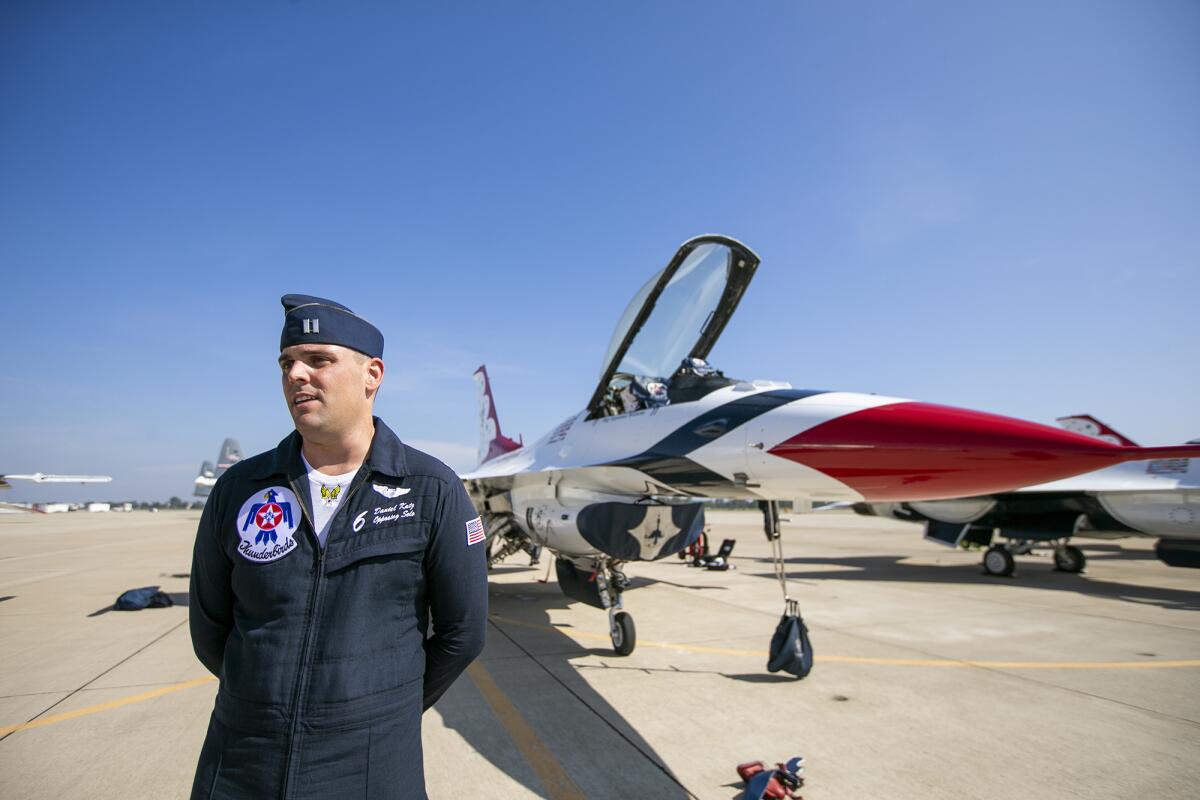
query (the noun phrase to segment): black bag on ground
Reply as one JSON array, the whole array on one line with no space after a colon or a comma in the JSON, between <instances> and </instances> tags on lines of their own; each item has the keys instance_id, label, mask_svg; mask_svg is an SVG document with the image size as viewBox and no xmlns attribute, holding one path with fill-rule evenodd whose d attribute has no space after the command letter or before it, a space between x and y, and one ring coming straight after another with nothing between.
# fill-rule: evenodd
<instances>
[{"instance_id":1,"label":"black bag on ground","mask_svg":"<svg viewBox=\"0 0 1200 800\"><path fill-rule=\"evenodd\" d=\"M785 671L799 678L805 678L813 667L813 652L806 627L798 612L790 609L781 618L772 638L767 668L772 673Z\"/></svg>"},{"instance_id":2,"label":"black bag on ground","mask_svg":"<svg viewBox=\"0 0 1200 800\"><path fill-rule=\"evenodd\" d=\"M173 600L156 585L128 590L121 594L114 605L114 610L140 610L149 607L166 607L174 605Z\"/></svg>"}]
</instances>

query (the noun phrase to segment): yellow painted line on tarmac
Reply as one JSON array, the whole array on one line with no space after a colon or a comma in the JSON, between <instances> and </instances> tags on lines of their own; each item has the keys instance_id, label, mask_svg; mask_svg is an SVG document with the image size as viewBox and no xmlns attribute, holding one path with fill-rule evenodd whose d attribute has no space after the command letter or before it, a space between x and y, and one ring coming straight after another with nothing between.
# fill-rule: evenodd
<instances>
[{"instance_id":1,"label":"yellow painted line on tarmac","mask_svg":"<svg viewBox=\"0 0 1200 800\"><path fill-rule=\"evenodd\" d=\"M468 673L553 798L584 798L578 786L572 781L514 706L497 686L480 662L476 661L467 669ZM1200 668L1200 659L1185 659L1150 661L1064 661L1058 662L885 658L818 654L817 662L881 666L899 666L941 668L972 668L1028 670L1140 670ZM0 728L0 737L21 731L45 726L153 699L215 681L215 676L177 683L107 702ZM769 654L765 651L728 648L689 644L639 640L638 646L707 654L730 655L766 659ZM609 635L520 621L497 615L489 615L492 620L510 625L559 633L575 639L609 642Z\"/></svg>"},{"instance_id":2,"label":"yellow painted line on tarmac","mask_svg":"<svg viewBox=\"0 0 1200 800\"><path fill-rule=\"evenodd\" d=\"M480 661L476 660L466 670L468 675L489 705L524 758L534 771L551 800L586 800L586 795L566 772L545 744L537 735L522 714L495 682L490 674Z\"/></svg>"},{"instance_id":3,"label":"yellow painted line on tarmac","mask_svg":"<svg viewBox=\"0 0 1200 800\"><path fill-rule=\"evenodd\" d=\"M53 724L117 708L155 698L215 681L215 677L207 676L202 678L170 685L107 702L45 717L41 717L25 723L0 728L0 736L6 736L12 733Z\"/></svg>"},{"instance_id":4,"label":"yellow painted line on tarmac","mask_svg":"<svg viewBox=\"0 0 1200 800\"><path fill-rule=\"evenodd\" d=\"M1136 661L1058 662L1034 662L979 660L878 658L848 656L817 656L815 660L851 664L902 666L915 666L941 668L965 668L969 667L999 669L1044 670L1092 670L1171 669L1200 667L1200 659L1187 660ZM760 656L766 657L768 653L764 652Z\"/></svg>"},{"instance_id":5,"label":"yellow painted line on tarmac","mask_svg":"<svg viewBox=\"0 0 1200 800\"><path fill-rule=\"evenodd\" d=\"M1036 670L1095 670L1172 669L1200 667L1200 659L1145 661L1047 662L938 659L884 658L817 654L816 662L887 666L903 666L945 668L980 668ZM647 641L638 639L637 646L709 654L732 655L766 659L769 654L765 651L726 648L676 643ZM576 639L610 642L609 635L520 621L496 615L489 615L495 621L516 626L557 632Z\"/></svg>"}]
</instances>

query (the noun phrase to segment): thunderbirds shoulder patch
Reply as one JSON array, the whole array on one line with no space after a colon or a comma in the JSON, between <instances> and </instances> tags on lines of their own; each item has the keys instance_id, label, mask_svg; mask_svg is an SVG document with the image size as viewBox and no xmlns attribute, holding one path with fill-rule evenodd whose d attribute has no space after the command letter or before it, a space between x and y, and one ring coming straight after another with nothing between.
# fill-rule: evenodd
<instances>
[{"instance_id":1,"label":"thunderbirds shoulder patch","mask_svg":"<svg viewBox=\"0 0 1200 800\"><path fill-rule=\"evenodd\" d=\"M297 547L295 534L300 514L300 506L295 496L289 489L276 486L254 494L243 503L237 518L237 532L239 536L238 552L246 559L255 562L268 562L282 558Z\"/></svg>"}]
</instances>

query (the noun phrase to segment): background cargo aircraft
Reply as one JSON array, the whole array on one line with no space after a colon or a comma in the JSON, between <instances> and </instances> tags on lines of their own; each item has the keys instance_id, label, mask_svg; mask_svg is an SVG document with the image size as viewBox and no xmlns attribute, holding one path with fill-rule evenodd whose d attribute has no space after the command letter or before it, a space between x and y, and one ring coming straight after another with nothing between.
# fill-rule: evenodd
<instances>
[{"instance_id":1,"label":"background cargo aircraft","mask_svg":"<svg viewBox=\"0 0 1200 800\"><path fill-rule=\"evenodd\" d=\"M1108 539L1135 536L1157 536L1156 556L1171 566L1200 568L1200 460L1177 457L1119 464L1093 472L1008 492L956 499L915 502L853 504L857 513L925 523L926 537L951 546L969 543L990 546L983 556L984 569L989 575L1010 576L1015 568L1014 555L1026 554L1039 547L1053 547L1056 569L1079 573L1087 562L1081 549L1067 543L1074 536ZM1058 419L1065 428L1124 446L1135 446L1133 442L1088 414ZM1007 542L991 544L997 535Z\"/></svg>"},{"instance_id":2,"label":"background cargo aircraft","mask_svg":"<svg viewBox=\"0 0 1200 800\"><path fill-rule=\"evenodd\" d=\"M199 472L194 482L194 497L207 497L210 493L218 478L230 467L244 457L237 441L232 438L226 438L222 444L215 468L210 461L203 461Z\"/></svg>"},{"instance_id":3,"label":"background cargo aircraft","mask_svg":"<svg viewBox=\"0 0 1200 800\"><path fill-rule=\"evenodd\" d=\"M704 362L759 267L759 258L745 245L724 236L706 235L685 242L668 264L639 290L622 315L604 357L600 379L586 407L527 447L502 435L485 368L478 369L481 429L480 466L462 477L487 526L492 563L517 552L543 546L555 552L558 583L568 596L608 610L613 647L621 655L635 649L635 626L621 603L628 581L621 568L624 562L664 558L693 543L704 526L702 498L742 498L764 502L766 534L778 543L777 501L793 500L801 510L814 502L909 502L990 494L1055 480L1136 459L1200 456L1200 447L1142 448L1117 444L1076 433L996 415L870 394L795 389L788 383L731 379Z\"/></svg>"}]
</instances>

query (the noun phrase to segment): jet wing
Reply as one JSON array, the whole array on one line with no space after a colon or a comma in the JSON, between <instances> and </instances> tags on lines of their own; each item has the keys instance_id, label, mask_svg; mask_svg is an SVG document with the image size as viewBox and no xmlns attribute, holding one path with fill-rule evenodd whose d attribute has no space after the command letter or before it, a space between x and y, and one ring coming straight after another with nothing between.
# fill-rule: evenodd
<instances>
[{"instance_id":1,"label":"jet wing","mask_svg":"<svg viewBox=\"0 0 1200 800\"><path fill-rule=\"evenodd\" d=\"M1200 488L1200 458L1166 458L1128 462L1103 469L1047 483L1017 489L1015 493L1064 492L1096 493L1101 492L1141 492Z\"/></svg>"},{"instance_id":2,"label":"jet wing","mask_svg":"<svg viewBox=\"0 0 1200 800\"><path fill-rule=\"evenodd\" d=\"M67 475L45 474L40 472L31 474L0 474L0 488L11 488L11 480L22 480L37 483L107 483L112 481L112 476L80 475Z\"/></svg>"},{"instance_id":3,"label":"jet wing","mask_svg":"<svg viewBox=\"0 0 1200 800\"><path fill-rule=\"evenodd\" d=\"M1018 489L1017 493L1062 492L1096 493L1101 492L1141 492L1200 488L1200 459L1181 457L1170 457L1167 452L1168 457L1128 462L1068 478ZM1065 429L1125 447L1138 447L1134 442L1090 414L1078 414L1058 418L1059 424Z\"/></svg>"}]
</instances>

